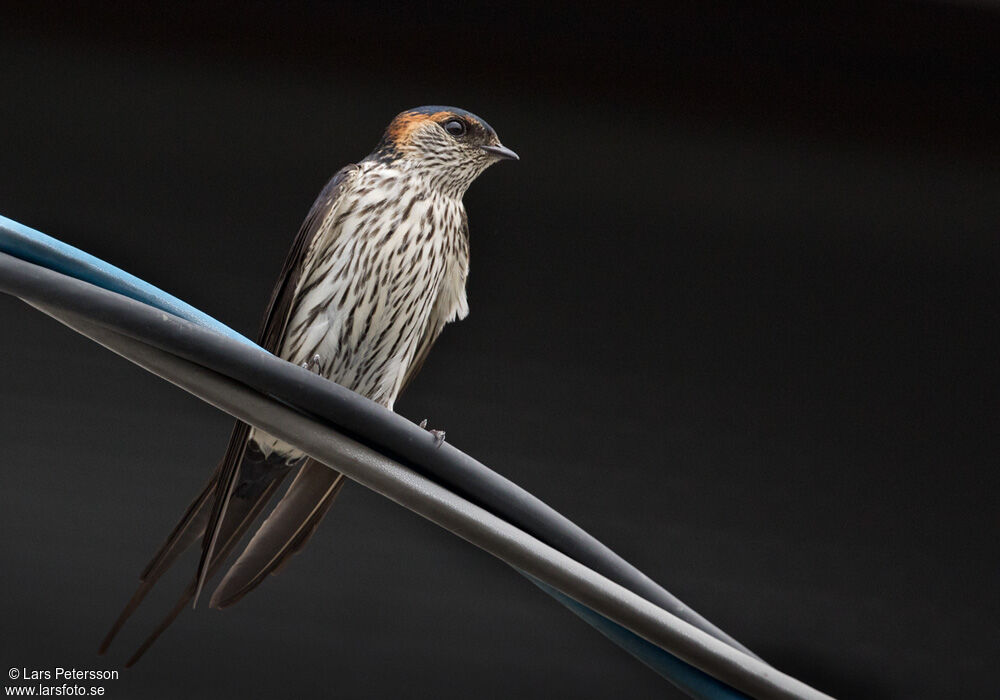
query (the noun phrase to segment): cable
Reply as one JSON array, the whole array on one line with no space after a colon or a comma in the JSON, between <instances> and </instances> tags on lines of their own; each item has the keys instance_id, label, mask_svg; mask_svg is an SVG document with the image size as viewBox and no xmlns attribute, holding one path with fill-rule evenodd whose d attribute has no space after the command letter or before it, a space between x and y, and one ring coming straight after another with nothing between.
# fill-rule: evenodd
<instances>
[{"instance_id":1,"label":"cable","mask_svg":"<svg viewBox=\"0 0 1000 700\"><path fill-rule=\"evenodd\" d=\"M20 259L30 262L146 303L250 345L255 345L250 340L205 313L148 283L96 257L0 214L0 250Z\"/></svg>"},{"instance_id":2,"label":"cable","mask_svg":"<svg viewBox=\"0 0 1000 700\"><path fill-rule=\"evenodd\" d=\"M529 493L446 442L440 445L425 431L404 418L343 387L279 359L241 337L244 342L233 342L234 331L223 336L174 315L158 315L148 306L149 289L143 290L144 302L98 293L104 290L77 280L69 296L62 287L71 280L41 276L34 286L33 299L54 303L100 324L234 378L266 393L280 395L294 405L306 406L348 434L383 453L413 465L456 491L570 556L715 637L752 656L752 652L683 603L577 525ZM178 308L179 303L165 303L160 297L170 297L155 289L156 308ZM6 270L12 258L0 254ZM9 293L28 299L15 288L8 288ZM13 273L6 275L9 284L15 280Z\"/></svg>"},{"instance_id":3,"label":"cable","mask_svg":"<svg viewBox=\"0 0 1000 700\"><path fill-rule=\"evenodd\" d=\"M406 420L333 383L272 356L213 319L161 291L101 261L98 275L91 266L97 259L0 216L0 250L28 251L37 263L52 263L74 275L92 279L99 287L0 253L0 289L21 297L67 323L70 318L86 336L111 338L117 352L130 343L131 352L169 364L182 374L205 372L270 401L298 416L322 422L328 434L336 427L383 460L388 460L438 487L467 506L478 509L540 546L562 551L555 553L612 586L615 581L636 594L624 611L634 615L638 604L652 605L655 620L643 618L623 626L620 591L611 598L619 604L615 615L605 616L598 611L609 602L606 598L591 607L577 595L567 598L563 589L496 552L560 602L694 697L717 698L741 697L740 693L664 652L654 638L673 624L673 643L681 644L677 656L697 662L722 680L732 675L736 689L752 688L756 697L825 697L746 654L739 645L596 540L530 494L447 444L438 448L427 433ZM689 641L692 630L664 610L677 614L717 639ZM541 563L557 561L552 551L542 550ZM223 409L241 418L235 406ZM281 437L280 429L261 427ZM102 288L106 284L129 297ZM25 236L42 240L24 244ZM635 624L646 633L636 637ZM256 415L246 421L261 425ZM195 386L184 387L200 396ZM656 615L668 615L669 624Z\"/></svg>"},{"instance_id":4,"label":"cable","mask_svg":"<svg viewBox=\"0 0 1000 700\"><path fill-rule=\"evenodd\" d=\"M39 304L40 309L86 336L239 419L252 424L293 445L324 464L335 464L345 475L461 537L599 614L739 691L756 698L820 700L828 697L696 628L420 474L343 435L318 420L217 373L90 322L80 316Z\"/></svg>"}]
</instances>

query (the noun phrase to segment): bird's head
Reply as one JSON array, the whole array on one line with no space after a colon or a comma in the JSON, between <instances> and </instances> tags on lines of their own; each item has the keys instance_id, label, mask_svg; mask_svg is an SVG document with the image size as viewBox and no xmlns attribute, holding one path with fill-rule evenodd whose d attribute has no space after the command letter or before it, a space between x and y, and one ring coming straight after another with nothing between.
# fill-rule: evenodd
<instances>
[{"instance_id":1,"label":"bird's head","mask_svg":"<svg viewBox=\"0 0 1000 700\"><path fill-rule=\"evenodd\" d=\"M394 118L387 128L380 143L370 158L416 170L429 179L432 185L460 196L475 179L489 166L501 160L518 160L517 154L503 146L492 127L474 114L458 108L439 106L424 106L402 112Z\"/></svg>"}]
</instances>

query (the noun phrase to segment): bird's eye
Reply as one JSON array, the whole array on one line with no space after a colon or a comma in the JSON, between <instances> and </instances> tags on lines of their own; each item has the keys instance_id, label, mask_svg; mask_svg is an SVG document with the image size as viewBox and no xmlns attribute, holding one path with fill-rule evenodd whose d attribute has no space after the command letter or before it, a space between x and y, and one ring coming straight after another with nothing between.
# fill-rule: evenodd
<instances>
[{"instance_id":1,"label":"bird's eye","mask_svg":"<svg viewBox=\"0 0 1000 700\"><path fill-rule=\"evenodd\" d=\"M454 137L459 137L464 135L467 130L467 126L465 122L459 119L451 119L443 124L443 128L451 135Z\"/></svg>"}]
</instances>

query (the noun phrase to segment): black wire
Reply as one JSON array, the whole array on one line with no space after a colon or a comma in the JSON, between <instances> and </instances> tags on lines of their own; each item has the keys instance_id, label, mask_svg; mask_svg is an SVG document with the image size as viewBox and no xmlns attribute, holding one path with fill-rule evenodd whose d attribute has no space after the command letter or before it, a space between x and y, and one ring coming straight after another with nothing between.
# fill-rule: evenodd
<instances>
[{"instance_id":1,"label":"black wire","mask_svg":"<svg viewBox=\"0 0 1000 700\"><path fill-rule=\"evenodd\" d=\"M151 372L179 386L203 400L294 445L321 462L334 465L346 475L502 559L540 585L584 619L694 697L710 700L734 700L748 696L766 700L830 700L827 696L704 633L667 612L422 475L341 434L326 423L228 377L94 323L74 313L30 302L42 311Z\"/></svg>"},{"instance_id":2,"label":"black wire","mask_svg":"<svg viewBox=\"0 0 1000 700\"><path fill-rule=\"evenodd\" d=\"M296 406L321 417L360 442L419 471L576 560L720 640L752 656L756 656L578 526L523 489L447 443L439 445L429 433L408 420L351 391L257 348L234 340L137 301L0 253L0 289L26 300L43 303L81 315L91 321L231 377L265 393L282 397Z\"/></svg>"}]
</instances>

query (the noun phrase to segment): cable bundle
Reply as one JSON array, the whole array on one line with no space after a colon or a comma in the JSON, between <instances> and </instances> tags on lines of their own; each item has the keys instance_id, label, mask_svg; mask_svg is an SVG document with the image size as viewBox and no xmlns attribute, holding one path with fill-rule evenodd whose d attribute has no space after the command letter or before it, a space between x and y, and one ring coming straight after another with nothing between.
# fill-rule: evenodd
<instances>
[{"instance_id":1,"label":"cable bundle","mask_svg":"<svg viewBox=\"0 0 1000 700\"><path fill-rule=\"evenodd\" d=\"M291 444L313 457L505 561L602 633L694 698L824 698L828 697L766 664L576 525L527 492L449 444L440 445L423 429L381 406L315 374L271 355L228 327L178 299L109 264L39 232L0 216L0 290L19 298L85 336L220 409Z\"/></svg>"}]
</instances>

